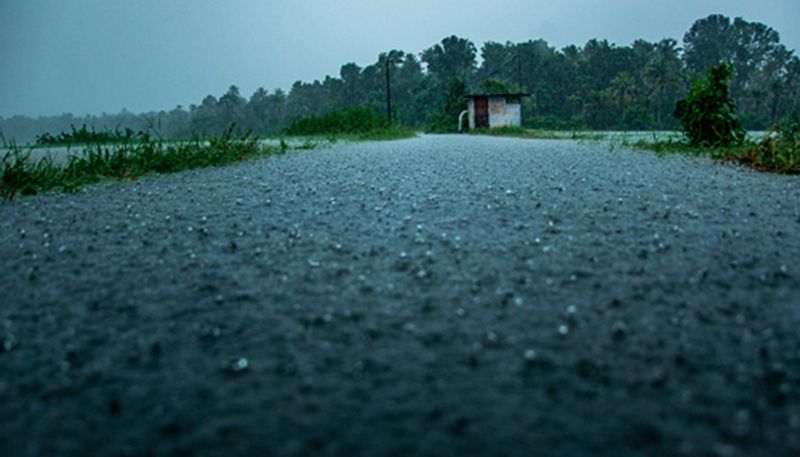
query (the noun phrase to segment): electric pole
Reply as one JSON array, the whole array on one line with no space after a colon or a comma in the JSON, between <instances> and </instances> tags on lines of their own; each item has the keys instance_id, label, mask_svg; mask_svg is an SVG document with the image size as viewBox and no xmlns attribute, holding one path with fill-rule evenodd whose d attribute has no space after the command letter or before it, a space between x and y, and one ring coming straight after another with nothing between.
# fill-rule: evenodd
<instances>
[{"instance_id":1,"label":"electric pole","mask_svg":"<svg viewBox=\"0 0 800 457\"><path fill-rule=\"evenodd\" d=\"M387 119L389 124L393 123L392 122L392 99L390 79L390 64L392 61L392 59L387 57L385 63L386 85L386 92L387 114Z\"/></svg>"}]
</instances>

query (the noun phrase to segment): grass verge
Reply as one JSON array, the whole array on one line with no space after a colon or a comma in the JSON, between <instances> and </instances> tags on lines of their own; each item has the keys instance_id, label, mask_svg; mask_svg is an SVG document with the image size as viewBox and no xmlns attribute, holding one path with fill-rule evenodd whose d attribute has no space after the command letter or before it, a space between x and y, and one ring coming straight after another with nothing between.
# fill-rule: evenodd
<instances>
[{"instance_id":1,"label":"grass verge","mask_svg":"<svg viewBox=\"0 0 800 457\"><path fill-rule=\"evenodd\" d=\"M0 163L0 195L8 201L18 195L29 195L56 189L74 191L85 185L111 179L135 179L150 173L171 173L189 169L226 165L262 156L285 152L288 148L284 143L279 146L264 145L254 138L232 138L228 135L204 141L196 140L180 143L168 143L150 140L118 144L95 144L85 147L81 154L69 156L67 164L57 164L48 156L39 160L31 160L31 152L14 145L4 154Z\"/></svg>"},{"instance_id":2,"label":"grass verge","mask_svg":"<svg viewBox=\"0 0 800 457\"><path fill-rule=\"evenodd\" d=\"M509 137L528 139L542 139L573 140L598 141L608 139L608 134L601 132L571 131L545 130L529 129L518 127L496 127L494 128L483 128L470 130L468 134Z\"/></svg>"},{"instance_id":3,"label":"grass verge","mask_svg":"<svg viewBox=\"0 0 800 457\"><path fill-rule=\"evenodd\" d=\"M787 126L778 126L759 139L744 140L741 144L722 147L707 147L690 145L686 140L647 141L641 140L631 143L622 143L625 146L653 151L660 155L675 153L696 156L705 156L720 161L737 163L751 167L760 171L784 174L800 174L800 124L795 123Z\"/></svg>"},{"instance_id":4,"label":"grass verge","mask_svg":"<svg viewBox=\"0 0 800 457\"><path fill-rule=\"evenodd\" d=\"M609 141L610 150L620 147L625 147L652 151L659 155L678 154L709 157L715 160L742 164L761 171L785 174L800 174L800 123L795 122L776 127L764 135L752 135L740 144L722 147L708 147L691 145L684 137L676 132L653 132L645 136L628 132L595 132L532 130L516 127L506 127L470 130L469 134L534 139L560 139L584 141Z\"/></svg>"}]
</instances>

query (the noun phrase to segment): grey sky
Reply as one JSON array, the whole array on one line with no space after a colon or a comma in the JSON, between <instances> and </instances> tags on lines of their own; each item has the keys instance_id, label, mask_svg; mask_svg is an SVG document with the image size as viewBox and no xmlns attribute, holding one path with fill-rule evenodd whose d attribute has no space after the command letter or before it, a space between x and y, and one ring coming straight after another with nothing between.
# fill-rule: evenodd
<instances>
[{"instance_id":1,"label":"grey sky","mask_svg":"<svg viewBox=\"0 0 800 457\"><path fill-rule=\"evenodd\" d=\"M469 0L447 1L423 0L224 0L0 0L0 116L116 112L124 108L134 112L174 108L178 104L198 103L206 94L220 95L233 83L248 97L258 87L288 89L294 81L321 79L327 74L337 75L341 65L352 60L362 66L373 63L379 53L393 48L417 53L452 34L471 39L479 48L484 41L520 41L540 37L559 48L569 44L583 45L589 38L603 38L624 46L638 37L653 41L669 36L680 40L695 20L716 13L762 22L781 32L782 42L792 49L800 48L800 0Z\"/></svg>"}]
</instances>

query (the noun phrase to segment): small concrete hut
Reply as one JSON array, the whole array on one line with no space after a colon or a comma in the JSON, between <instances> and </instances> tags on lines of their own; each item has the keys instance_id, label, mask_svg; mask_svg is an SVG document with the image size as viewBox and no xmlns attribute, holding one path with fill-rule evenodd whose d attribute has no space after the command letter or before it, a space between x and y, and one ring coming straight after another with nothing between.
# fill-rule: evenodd
<instances>
[{"instance_id":1,"label":"small concrete hut","mask_svg":"<svg viewBox=\"0 0 800 457\"><path fill-rule=\"evenodd\" d=\"M521 126L521 104L522 98L530 96L530 94L524 93L495 93L491 94L484 94L468 95L468 110L463 113L459 123L462 131L464 130L463 121L466 115L469 129L504 127L517 127Z\"/></svg>"}]
</instances>

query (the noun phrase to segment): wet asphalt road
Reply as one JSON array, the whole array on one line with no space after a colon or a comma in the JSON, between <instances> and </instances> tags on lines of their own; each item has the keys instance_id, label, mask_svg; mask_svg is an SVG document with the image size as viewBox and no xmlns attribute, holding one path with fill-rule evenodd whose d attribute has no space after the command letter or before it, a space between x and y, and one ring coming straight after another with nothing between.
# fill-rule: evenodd
<instances>
[{"instance_id":1,"label":"wet asphalt road","mask_svg":"<svg viewBox=\"0 0 800 457\"><path fill-rule=\"evenodd\" d=\"M77 194L47 194L0 205L0 456L324 455L639 456L800 456L800 178L764 174L698 159L609 150L605 144L449 136L428 136L401 142L346 144L227 167L93 186Z\"/></svg>"}]
</instances>

